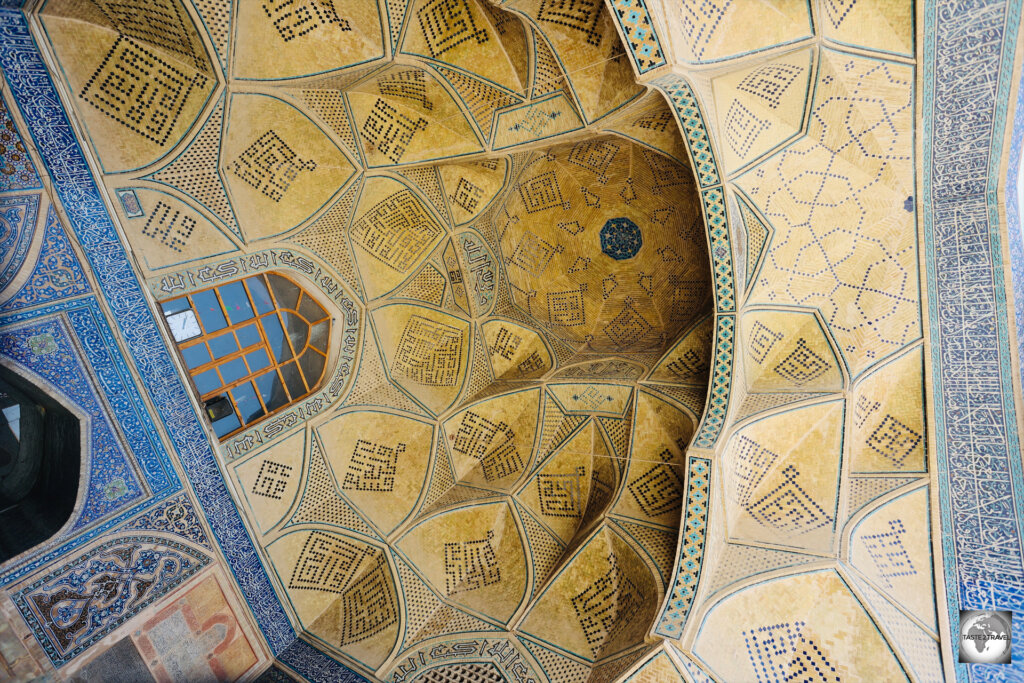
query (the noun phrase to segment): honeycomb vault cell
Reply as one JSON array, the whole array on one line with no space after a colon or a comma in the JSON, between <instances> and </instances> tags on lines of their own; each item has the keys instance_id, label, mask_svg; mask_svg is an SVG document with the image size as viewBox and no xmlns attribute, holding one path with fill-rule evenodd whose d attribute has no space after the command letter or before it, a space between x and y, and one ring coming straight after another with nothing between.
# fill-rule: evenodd
<instances>
[{"instance_id":1,"label":"honeycomb vault cell","mask_svg":"<svg viewBox=\"0 0 1024 683\"><path fill-rule=\"evenodd\" d=\"M575 349L608 353L663 352L686 325L708 306L708 262L703 223L690 169L685 165L651 149L617 137L603 136L532 153L503 207L501 216L507 221L500 243L513 300L533 321Z\"/></svg>"}]
</instances>

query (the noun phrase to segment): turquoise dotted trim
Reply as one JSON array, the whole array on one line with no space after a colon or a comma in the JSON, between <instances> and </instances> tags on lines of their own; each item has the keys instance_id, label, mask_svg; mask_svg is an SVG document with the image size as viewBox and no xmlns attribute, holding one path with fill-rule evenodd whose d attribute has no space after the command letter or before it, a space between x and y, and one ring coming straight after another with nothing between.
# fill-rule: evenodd
<instances>
[{"instance_id":1,"label":"turquoise dotted trim","mask_svg":"<svg viewBox=\"0 0 1024 683\"><path fill-rule=\"evenodd\" d=\"M735 286L729 230L724 199L724 190L720 187L702 191L702 201L709 238L715 288L716 312L727 313L735 312L736 306Z\"/></svg>"},{"instance_id":2,"label":"turquoise dotted trim","mask_svg":"<svg viewBox=\"0 0 1024 683\"><path fill-rule=\"evenodd\" d=\"M687 465L687 492L682 536L675 580L670 596L655 629L656 634L669 638L680 638L684 623L695 596L701 570L707 531L711 469L711 461L705 458L689 457Z\"/></svg>"},{"instance_id":3,"label":"turquoise dotted trim","mask_svg":"<svg viewBox=\"0 0 1024 683\"><path fill-rule=\"evenodd\" d=\"M650 82L656 87L663 91L669 98L681 123L697 176L701 187L706 188L721 183L721 176L697 100L689 84L680 75L670 74Z\"/></svg>"},{"instance_id":4,"label":"turquoise dotted trim","mask_svg":"<svg viewBox=\"0 0 1024 683\"><path fill-rule=\"evenodd\" d=\"M619 24L638 74L642 74L667 64L660 42L644 0L613 0L612 6L614 11L613 15Z\"/></svg>"},{"instance_id":5,"label":"turquoise dotted trim","mask_svg":"<svg viewBox=\"0 0 1024 683\"><path fill-rule=\"evenodd\" d=\"M721 434L727 412L732 373L733 355L735 348L735 315L720 315L716 321L715 356L710 395L693 446L700 448L713 448Z\"/></svg>"}]
</instances>

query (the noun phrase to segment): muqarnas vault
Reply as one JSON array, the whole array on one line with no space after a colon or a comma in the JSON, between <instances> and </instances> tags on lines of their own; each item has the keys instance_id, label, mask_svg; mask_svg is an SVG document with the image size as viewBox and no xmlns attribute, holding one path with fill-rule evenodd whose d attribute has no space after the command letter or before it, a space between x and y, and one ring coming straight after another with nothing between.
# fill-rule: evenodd
<instances>
[{"instance_id":1,"label":"muqarnas vault","mask_svg":"<svg viewBox=\"0 0 1024 683\"><path fill-rule=\"evenodd\" d=\"M0 245L0 558L0 676L16 680L605 681L1002 680L1018 667L958 663L959 610L1019 610L1024 589L1021 542L1020 357L1012 316L1024 273L1016 188L1021 136L1011 135L1019 0L989 0L979 12L952 12L934 0L663 2L659 0L123 0L0 1Z\"/></svg>"}]
</instances>

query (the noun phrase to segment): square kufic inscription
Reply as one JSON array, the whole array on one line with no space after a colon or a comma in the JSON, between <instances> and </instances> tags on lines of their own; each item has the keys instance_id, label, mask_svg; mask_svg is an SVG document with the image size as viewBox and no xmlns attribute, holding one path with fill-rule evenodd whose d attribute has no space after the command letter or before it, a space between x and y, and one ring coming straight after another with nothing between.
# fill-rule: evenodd
<instances>
[{"instance_id":1,"label":"square kufic inscription","mask_svg":"<svg viewBox=\"0 0 1024 683\"><path fill-rule=\"evenodd\" d=\"M445 544L444 549L446 580L446 591L449 596L462 592L471 591L500 582L501 574L495 550L492 544L494 537L494 530L488 530L484 539L450 542Z\"/></svg>"},{"instance_id":2,"label":"square kufic inscription","mask_svg":"<svg viewBox=\"0 0 1024 683\"><path fill-rule=\"evenodd\" d=\"M559 206L565 209L569 208L569 203L564 200L554 171L548 171L520 183L517 190L528 213L534 213Z\"/></svg>"},{"instance_id":3,"label":"square kufic inscription","mask_svg":"<svg viewBox=\"0 0 1024 683\"><path fill-rule=\"evenodd\" d=\"M406 444L400 443L394 446L358 439L342 484L342 489L349 490L383 492L393 492L399 457L406 451Z\"/></svg>"},{"instance_id":4,"label":"square kufic inscription","mask_svg":"<svg viewBox=\"0 0 1024 683\"><path fill-rule=\"evenodd\" d=\"M488 42L490 37L484 24L478 24L470 7L470 0L427 0L417 11L417 17L431 57L436 59L460 45L468 43L482 45Z\"/></svg>"},{"instance_id":5,"label":"square kufic inscription","mask_svg":"<svg viewBox=\"0 0 1024 683\"><path fill-rule=\"evenodd\" d=\"M538 495L541 513L546 516L577 518L581 517L583 513L583 484L585 473L585 468L577 467L574 472L561 474L538 474L537 479Z\"/></svg>"},{"instance_id":6,"label":"square kufic inscription","mask_svg":"<svg viewBox=\"0 0 1024 683\"><path fill-rule=\"evenodd\" d=\"M442 231L440 226L430 215L411 191L402 190L377 203L351 227L351 239L376 259L397 272L404 273L413 267Z\"/></svg>"},{"instance_id":7,"label":"square kufic inscription","mask_svg":"<svg viewBox=\"0 0 1024 683\"><path fill-rule=\"evenodd\" d=\"M283 41L287 42L328 26L336 26L339 31L352 31L351 26L347 20L339 16L333 0L264 0L262 4L265 14L272 22Z\"/></svg>"},{"instance_id":8,"label":"square kufic inscription","mask_svg":"<svg viewBox=\"0 0 1024 683\"><path fill-rule=\"evenodd\" d=\"M429 122L421 117L412 118L403 113L383 99L378 99L364 121L361 131L369 149L376 149L392 163L399 163L418 132L427 129Z\"/></svg>"},{"instance_id":9,"label":"square kufic inscription","mask_svg":"<svg viewBox=\"0 0 1024 683\"><path fill-rule=\"evenodd\" d=\"M318 164L313 160L302 160L274 130L268 130L246 148L242 153L231 165L233 172L245 182L275 202L280 202L301 172L316 170Z\"/></svg>"},{"instance_id":10,"label":"square kufic inscription","mask_svg":"<svg viewBox=\"0 0 1024 683\"><path fill-rule=\"evenodd\" d=\"M197 70L210 73L210 67L205 59L200 39L191 27L191 22L183 5L179 0L148 0L144 3L130 3L123 0L91 0L91 4L100 10L119 35L129 36L139 41L174 53L194 64Z\"/></svg>"},{"instance_id":11,"label":"square kufic inscription","mask_svg":"<svg viewBox=\"0 0 1024 683\"><path fill-rule=\"evenodd\" d=\"M342 605L342 645L364 640L385 631L398 623L398 610L394 587L390 578L385 557L382 553L376 555L372 565L346 590L341 599Z\"/></svg>"},{"instance_id":12,"label":"square kufic inscription","mask_svg":"<svg viewBox=\"0 0 1024 683\"><path fill-rule=\"evenodd\" d=\"M164 145L178 125L180 116L187 103L204 96L202 92L209 82L208 76L195 72L189 74L132 39L123 35L118 37L81 92L80 97L133 132L159 145Z\"/></svg>"},{"instance_id":13,"label":"square kufic inscription","mask_svg":"<svg viewBox=\"0 0 1024 683\"><path fill-rule=\"evenodd\" d=\"M315 530L304 543L298 558L288 585L290 589L314 590L341 593L346 589L362 564L367 550L334 535Z\"/></svg>"},{"instance_id":14,"label":"square kufic inscription","mask_svg":"<svg viewBox=\"0 0 1024 683\"><path fill-rule=\"evenodd\" d=\"M463 350L463 336L458 328L420 316L415 315L410 318L403 332L394 356L393 372L421 385L439 387L455 386L458 379Z\"/></svg>"}]
</instances>

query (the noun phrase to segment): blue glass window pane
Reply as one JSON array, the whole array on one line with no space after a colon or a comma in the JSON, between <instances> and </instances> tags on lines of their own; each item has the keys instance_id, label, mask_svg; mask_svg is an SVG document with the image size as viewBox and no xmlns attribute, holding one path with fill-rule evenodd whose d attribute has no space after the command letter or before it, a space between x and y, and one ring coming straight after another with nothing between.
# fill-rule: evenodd
<instances>
[{"instance_id":1,"label":"blue glass window pane","mask_svg":"<svg viewBox=\"0 0 1024 683\"><path fill-rule=\"evenodd\" d=\"M219 366L219 368L225 384L239 380L245 377L249 374L244 363L241 358L237 358Z\"/></svg>"},{"instance_id":2,"label":"blue glass window pane","mask_svg":"<svg viewBox=\"0 0 1024 683\"><path fill-rule=\"evenodd\" d=\"M218 437L223 437L229 433L239 428L241 425L236 415L233 412L231 415L220 419L212 423L213 429Z\"/></svg>"},{"instance_id":3,"label":"blue glass window pane","mask_svg":"<svg viewBox=\"0 0 1024 683\"><path fill-rule=\"evenodd\" d=\"M253 373L268 367L270 364L270 360L265 350L261 348L246 355L246 359L249 365L250 372Z\"/></svg>"},{"instance_id":4,"label":"blue glass window pane","mask_svg":"<svg viewBox=\"0 0 1024 683\"><path fill-rule=\"evenodd\" d=\"M299 317L293 314L286 312L281 312L281 316L295 352L300 353L305 348L307 339L309 335L309 325Z\"/></svg>"},{"instance_id":5,"label":"blue glass window pane","mask_svg":"<svg viewBox=\"0 0 1024 683\"><path fill-rule=\"evenodd\" d=\"M205 395L220 388L221 384L218 376L216 370L212 369L197 375L193 378L197 388L201 395Z\"/></svg>"},{"instance_id":6,"label":"blue glass window pane","mask_svg":"<svg viewBox=\"0 0 1024 683\"><path fill-rule=\"evenodd\" d=\"M281 276L272 273L268 275L268 281L272 289L278 305L281 308L296 309L301 292L297 285Z\"/></svg>"},{"instance_id":7,"label":"blue glass window pane","mask_svg":"<svg viewBox=\"0 0 1024 683\"><path fill-rule=\"evenodd\" d=\"M165 315L168 315L190 309L190 304L186 296L175 300L162 303L161 307Z\"/></svg>"},{"instance_id":8,"label":"blue glass window pane","mask_svg":"<svg viewBox=\"0 0 1024 683\"><path fill-rule=\"evenodd\" d=\"M292 353L285 337L283 329L277 315L270 315L262 319L263 325L271 351L277 361L280 362L288 359L292 357Z\"/></svg>"},{"instance_id":9,"label":"blue glass window pane","mask_svg":"<svg viewBox=\"0 0 1024 683\"><path fill-rule=\"evenodd\" d=\"M219 287L218 290L225 309L227 312L232 324L237 324L253 317L252 307L241 282L236 282Z\"/></svg>"},{"instance_id":10,"label":"blue glass window pane","mask_svg":"<svg viewBox=\"0 0 1024 683\"><path fill-rule=\"evenodd\" d=\"M255 305L258 313L262 314L273 310L274 305L262 276L256 276L245 279L250 294Z\"/></svg>"},{"instance_id":11,"label":"blue glass window pane","mask_svg":"<svg viewBox=\"0 0 1024 683\"><path fill-rule=\"evenodd\" d=\"M315 323L327 317L325 310L308 295L304 294L301 299L298 311L300 315L310 323Z\"/></svg>"},{"instance_id":12,"label":"blue glass window pane","mask_svg":"<svg viewBox=\"0 0 1024 683\"><path fill-rule=\"evenodd\" d=\"M193 346L182 349L182 356L189 368L196 368L212 360L209 352L205 344L201 343Z\"/></svg>"},{"instance_id":13,"label":"blue glass window pane","mask_svg":"<svg viewBox=\"0 0 1024 683\"><path fill-rule=\"evenodd\" d=\"M288 398L276 369L256 378L255 383L266 406L268 411L273 411L288 403Z\"/></svg>"},{"instance_id":14,"label":"blue glass window pane","mask_svg":"<svg viewBox=\"0 0 1024 683\"><path fill-rule=\"evenodd\" d=\"M205 332L210 333L222 329L228 325L216 296L212 290L208 290L194 295L192 297L197 313L202 321Z\"/></svg>"},{"instance_id":15,"label":"blue glass window pane","mask_svg":"<svg viewBox=\"0 0 1024 683\"><path fill-rule=\"evenodd\" d=\"M247 348L261 342L262 341L258 330L256 324L254 323L236 330L239 342L242 348Z\"/></svg>"},{"instance_id":16,"label":"blue glass window pane","mask_svg":"<svg viewBox=\"0 0 1024 683\"><path fill-rule=\"evenodd\" d=\"M304 384L299 370L295 362L291 362L280 367L283 378L293 401L306 394L306 388Z\"/></svg>"},{"instance_id":17,"label":"blue glass window pane","mask_svg":"<svg viewBox=\"0 0 1024 683\"><path fill-rule=\"evenodd\" d=\"M323 373L324 366L326 360L324 356L309 348L300 358L299 362L307 383L311 387L316 385Z\"/></svg>"},{"instance_id":18,"label":"blue glass window pane","mask_svg":"<svg viewBox=\"0 0 1024 683\"><path fill-rule=\"evenodd\" d=\"M208 340L209 346L214 355L214 358L222 358L238 350L238 346L236 342L233 334L230 332Z\"/></svg>"},{"instance_id":19,"label":"blue glass window pane","mask_svg":"<svg viewBox=\"0 0 1024 683\"><path fill-rule=\"evenodd\" d=\"M232 394L235 400L239 414L241 415L245 423L249 423L263 415L264 411L251 382L239 386L232 390Z\"/></svg>"}]
</instances>

